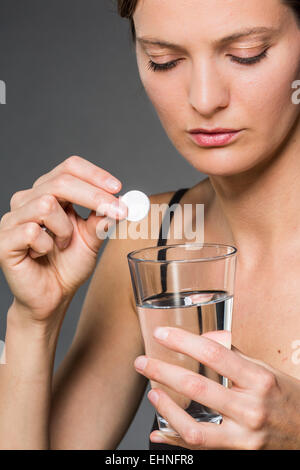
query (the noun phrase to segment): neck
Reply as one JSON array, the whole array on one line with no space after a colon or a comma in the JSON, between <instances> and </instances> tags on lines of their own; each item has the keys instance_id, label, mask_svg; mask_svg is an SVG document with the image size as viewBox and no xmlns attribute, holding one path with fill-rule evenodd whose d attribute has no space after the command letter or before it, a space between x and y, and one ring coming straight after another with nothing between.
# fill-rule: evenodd
<instances>
[{"instance_id":1,"label":"neck","mask_svg":"<svg viewBox=\"0 0 300 470\"><path fill-rule=\"evenodd\" d=\"M215 193L214 204L216 210L222 213L233 242L238 248L240 252L240 258L251 259L253 264L260 260L268 254L273 256L285 247L291 248L293 241L300 240L300 145L299 136L300 116L279 149L261 164L253 169L242 174L230 176L211 176L210 181Z\"/></svg>"}]
</instances>

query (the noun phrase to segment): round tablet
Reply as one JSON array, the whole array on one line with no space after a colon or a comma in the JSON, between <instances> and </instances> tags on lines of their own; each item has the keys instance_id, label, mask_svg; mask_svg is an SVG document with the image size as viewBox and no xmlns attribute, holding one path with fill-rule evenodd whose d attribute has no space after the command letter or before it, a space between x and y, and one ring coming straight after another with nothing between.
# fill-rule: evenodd
<instances>
[{"instance_id":1,"label":"round tablet","mask_svg":"<svg viewBox=\"0 0 300 470\"><path fill-rule=\"evenodd\" d=\"M140 191L136 190L131 190L119 198L127 205L128 209L128 214L125 220L136 222L145 218L149 211L150 207L150 201L146 194Z\"/></svg>"},{"instance_id":2,"label":"round tablet","mask_svg":"<svg viewBox=\"0 0 300 470\"><path fill-rule=\"evenodd\" d=\"M190 297L186 296L185 298L184 296L184 304L185 306L189 306L193 304L192 299Z\"/></svg>"}]
</instances>

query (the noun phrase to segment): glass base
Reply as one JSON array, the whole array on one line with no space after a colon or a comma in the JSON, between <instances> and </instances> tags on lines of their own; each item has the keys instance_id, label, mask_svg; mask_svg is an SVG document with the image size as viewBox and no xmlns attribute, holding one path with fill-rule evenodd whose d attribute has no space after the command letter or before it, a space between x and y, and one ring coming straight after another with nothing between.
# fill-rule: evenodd
<instances>
[{"instance_id":1,"label":"glass base","mask_svg":"<svg viewBox=\"0 0 300 470\"><path fill-rule=\"evenodd\" d=\"M192 401L189 407L185 411L198 422L208 422L212 423L221 424L223 418L219 413L215 412L196 402ZM156 412L159 430L164 433L169 434L174 437L180 437L176 431L171 427L165 418L164 418Z\"/></svg>"}]
</instances>

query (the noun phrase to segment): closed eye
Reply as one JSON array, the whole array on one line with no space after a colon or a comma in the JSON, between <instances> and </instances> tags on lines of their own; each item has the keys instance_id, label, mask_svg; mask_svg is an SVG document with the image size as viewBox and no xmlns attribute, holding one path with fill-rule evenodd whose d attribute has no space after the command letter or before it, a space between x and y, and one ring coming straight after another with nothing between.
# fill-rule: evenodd
<instances>
[{"instance_id":1,"label":"closed eye","mask_svg":"<svg viewBox=\"0 0 300 470\"><path fill-rule=\"evenodd\" d=\"M149 60L148 64L148 68L154 71L161 71L168 70L172 68L176 67L176 66L180 59L176 59L178 60L171 61L163 64L158 64L154 62L151 60Z\"/></svg>"},{"instance_id":2,"label":"closed eye","mask_svg":"<svg viewBox=\"0 0 300 470\"><path fill-rule=\"evenodd\" d=\"M260 54L256 56L252 57L239 57L231 55L229 55L231 61L234 62L244 65L251 65L255 64L259 62L263 59L267 57L268 53L267 55L268 48L267 48ZM151 60L149 60L148 64L148 68L156 72L157 71L164 71L169 70L177 66L177 63L183 59L178 59L176 60L161 64L156 63Z\"/></svg>"},{"instance_id":3,"label":"closed eye","mask_svg":"<svg viewBox=\"0 0 300 470\"><path fill-rule=\"evenodd\" d=\"M267 57L267 54L268 48L267 48L260 54L256 56L252 57L243 57L243 58L231 55L228 56L231 57L231 61L236 62L241 64L250 65L260 62L263 58Z\"/></svg>"}]
</instances>

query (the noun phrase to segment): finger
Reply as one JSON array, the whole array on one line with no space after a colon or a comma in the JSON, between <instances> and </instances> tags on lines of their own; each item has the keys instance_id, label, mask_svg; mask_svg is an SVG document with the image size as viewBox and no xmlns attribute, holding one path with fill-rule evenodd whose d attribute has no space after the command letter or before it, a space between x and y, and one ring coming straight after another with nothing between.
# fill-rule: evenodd
<instances>
[{"instance_id":1,"label":"finger","mask_svg":"<svg viewBox=\"0 0 300 470\"><path fill-rule=\"evenodd\" d=\"M232 348L231 343L231 332L226 330L221 330L217 331L212 331L202 334L202 336L217 342L221 344L225 347L229 349Z\"/></svg>"},{"instance_id":2,"label":"finger","mask_svg":"<svg viewBox=\"0 0 300 470\"><path fill-rule=\"evenodd\" d=\"M225 449L228 445L228 437L225 428L222 424L198 422L189 415L183 410L165 393L158 389L152 389L148 394L148 398L162 417L166 419L171 428L179 435L179 438L168 433L163 433L164 438L161 442L196 450L199 449ZM158 442L156 439L154 442Z\"/></svg>"},{"instance_id":3,"label":"finger","mask_svg":"<svg viewBox=\"0 0 300 470\"><path fill-rule=\"evenodd\" d=\"M202 335L196 335L182 329L166 327L156 329L154 335L158 342L175 351L180 352L196 359L201 363L217 372L221 375L227 378L240 387L247 389L254 385L258 375L261 371L261 367L235 353L217 342L207 338Z\"/></svg>"},{"instance_id":4,"label":"finger","mask_svg":"<svg viewBox=\"0 0 300 470\"><path fill-rule=\"evenodd\" d=\"M134 363L138 371L150 379L166 386L198 403L200 403L230 418L235 419L239 416L239 412L248 406L247 400L247 396L229 389L218 383L199 374L197 374L182 367L178 366L160 360L139 356ZM144 369L140 368L139 363Z\"/></svg>"},{"instance_id":5,"label":"finger","mask_svg":"<svg viewBox=\"0 0 300 470\"><path fill-rule=\"evenodd\" d=\"M6 214L1 220L1 225L6 229L11 228L17 225L23 224L31 221L43 225L53 233L56 237L55 241L61 249L65 248L71 239L73 231L73 225L65 212L54 196L50 194L43 194L43 195L32 200L20 208Z\"/></svg>"},{"instance_id":6,"label":"finger","mask_svg":"<svg viewBox=\"0 0 300 470\"><path fill-rule=\"evenodd\" d=\"M87 220L79 219L78 224L80 232L84 239L86 243L93 251L97 253L100 247L103 242L110 234L109 230L118 222L114 219L107 216L101 217L92 210Z\"/></svg>"},{"instance_id":7,"label":"finger","mask_svg":"<svg viewBox=\"0 0 300 470\"><path fill-rule=\"evenodd\" d=\"M18 201L18 207L22 207L31 200L45 194L51 194L59 200L66 201L85 207L94 211L102 212L107 215L113 218L118 219L126 217L128 209L126 205L120 200L107 192L80 179L68 174L62 174L57 177L44 183L42 183L33 189L28 191L24 191L22 195L22 201Z\"/></svg>"},{"instance_id":8,"label":"finger","mask_svg":"<svg viewBox=\"0 0 300 470\"><path fill-rule=\"evenodd\" d=\"M115 193L120 191L122 187L122 182L110 173L87 160L79 156L74 155L74 156L69 157L49 172L37 179L33 185L35 187L46 182L63 173L67 173L83 180L91 184L104 189L112 193Z\"/></svg>"},{"instance_id":9,"label":"finger","mask_svg":"<svg viewBox=\"0 0 300 470\"><path fill-rule=\"evenodd\" d=\"M13 211L23 206L23 205L36 198L36 193L34 188L29 188L29 189L18 191L12 195L10 202L10 210ZM65 209L70 203L70 202L57 198L57 199L61 206Z\"/></svg>"},{"instance_id":10,"label":"finger","mask_svg":"<svg viewBox=\"0 0 300 470\"><path fill-rule=\"evenodd\" d=\"M12 267L22 262L27 255L30 248L41 256L43 256L53 250L53 240L37 223L29 222L15 227L11 229L0 231L0 259L1 267L5 270L5 266Z\"/></svg>"}]
</instances>

